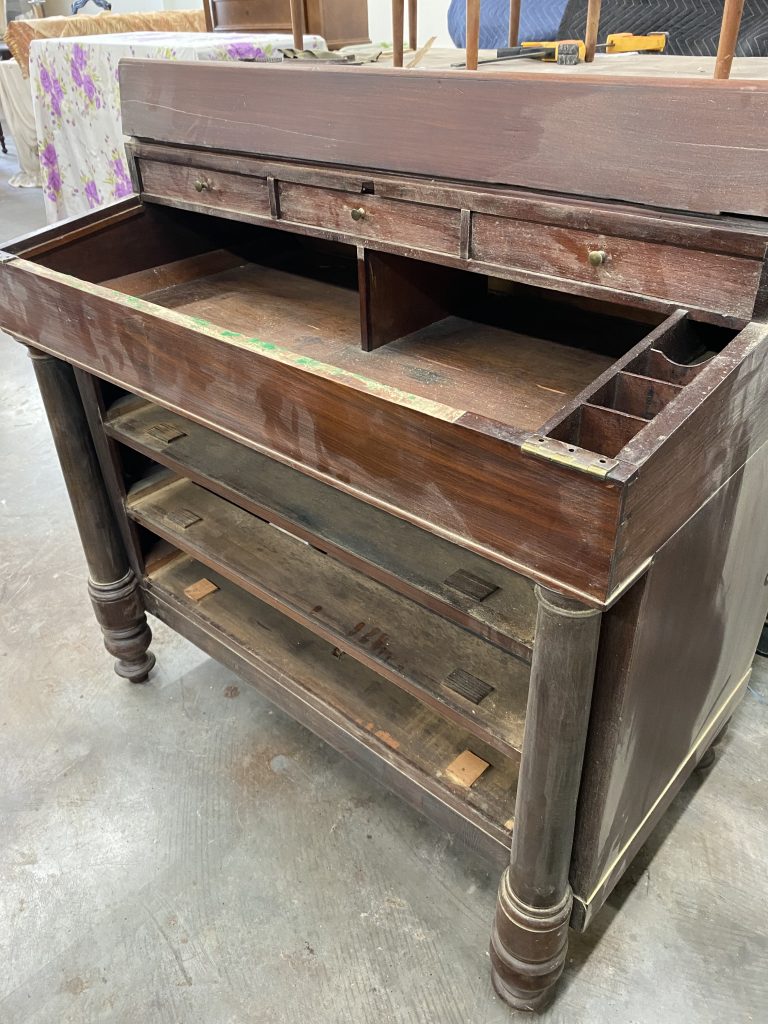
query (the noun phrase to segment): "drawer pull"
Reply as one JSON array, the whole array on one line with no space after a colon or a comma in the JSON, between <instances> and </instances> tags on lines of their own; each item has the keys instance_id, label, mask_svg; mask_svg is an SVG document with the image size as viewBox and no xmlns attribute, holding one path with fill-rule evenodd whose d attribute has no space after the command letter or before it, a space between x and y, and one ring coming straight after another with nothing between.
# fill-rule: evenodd
<instances>
[{"instance_id":1,"label":"drawer pull","mask_svg":"<svg viewBox=\"0 0 768 1024\"><path fill-rule=\"evenodd\" d=\"M202 193L205 190L212 190L212 185L208 180L202 179L197 179L194 184L195 189L198 193Z\"/></svg>"},{"instance_id":2,"label":"drawer pull","mask_svg":"<svg viewBox=\"0 0 768 1024\"><path fill-rule=\"evenodd\" d=\"M357 221L361 221L365 218L366 214L364 208L361 207L357 208L353 208L351 211L351 216L353 220Z\"/></svg>"},{"instance_id":3,"label":"drawer pull","mask_svg":"<svg viewBox=\"0 0 768 1024\"><path fill-rule=\"evenodd\" d=\"M591 266L598 267L602 265L607 261L608 255L604 250L590 250L588 253L588 260Z\"/></svg>"}]
</instances>

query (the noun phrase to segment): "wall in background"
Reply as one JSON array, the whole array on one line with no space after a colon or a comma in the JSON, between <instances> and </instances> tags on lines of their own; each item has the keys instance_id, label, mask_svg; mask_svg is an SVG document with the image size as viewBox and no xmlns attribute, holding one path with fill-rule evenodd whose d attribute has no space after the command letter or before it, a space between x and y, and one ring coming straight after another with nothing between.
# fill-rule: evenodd
<instances>
[{"instance_id":1,"label":"wall in background","mask_svg":"<svg viewBox=\"0 0 768 1024\"><path fill-rule=\"evenodd\" d=\"M418 0L418 41L421 46L430 36L437 35L436 46L453 46L447 28L447 15L449 0ZM375 43L392 42L391 7L390 0L368 0L370 38ZM407 1L406 3L406 40L407 38Z\"/></svg>"}]
</instances>

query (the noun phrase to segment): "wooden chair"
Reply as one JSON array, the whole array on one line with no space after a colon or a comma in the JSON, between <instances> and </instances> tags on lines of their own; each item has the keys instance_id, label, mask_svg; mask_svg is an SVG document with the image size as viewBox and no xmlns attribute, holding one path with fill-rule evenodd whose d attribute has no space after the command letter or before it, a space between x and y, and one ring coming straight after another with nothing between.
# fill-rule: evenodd
<instances>
[{"instance_id":1,"label":"wooden chair","mask_svg":"<svg viewBox=\"0 0 768 1024\"><path fill-rule=\"evenodd\" d=\"M728 79L738 38L745 0L725 0L714 77L716 79ZM466 0L466 67L470 70L477 70L479 42L480 12L480 0ZM586 62L592 62L595 56L602 0L589 0L585 34ZM403 0L393 0L393 19L395 58L395 66L402 66ZM510 18L509 45L516 45L518 40L520 9L520 0L510 0ZM413 25L415 25L415 10L416 0L408 0L414 7ZM415 46L415 33L411 45ZM398 64L398 45L400 59Z\"/></svg>"}]
</instances>

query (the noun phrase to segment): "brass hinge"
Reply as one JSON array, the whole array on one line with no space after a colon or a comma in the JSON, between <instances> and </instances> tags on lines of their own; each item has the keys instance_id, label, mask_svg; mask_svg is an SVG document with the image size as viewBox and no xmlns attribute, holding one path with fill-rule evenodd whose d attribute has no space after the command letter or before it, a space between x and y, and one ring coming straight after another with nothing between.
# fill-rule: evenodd
<instances>
[{"instance_id":1,"label":"brass hinge","mask_svg":"<svg viewBox=\"0 0 768 1024\"><path fill-rule=\"evenodd\" d=\"M570 468L602 479L618 465L618 460L608 458L578 447L578 446L540 435L531 435L521 446L523 453L565 466Z\"/></svg>"}]
</instances>

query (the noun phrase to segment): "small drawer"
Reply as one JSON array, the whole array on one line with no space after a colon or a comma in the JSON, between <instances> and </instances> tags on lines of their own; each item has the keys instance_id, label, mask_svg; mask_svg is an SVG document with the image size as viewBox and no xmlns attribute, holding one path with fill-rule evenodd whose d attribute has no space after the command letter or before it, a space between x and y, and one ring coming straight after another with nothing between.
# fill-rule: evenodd
<instances>
[{"instance_id":1,"label":"small drawer","mask_svg":"<svg viewBox=\"0 0 768 1024\"><path fill-rule=\"evenodd\" d=\"M752 318L762 267L760 260L708 251L482 214L474 214L472 220L471 253L473 259L483 263L599 286L619 293L646 296L690 308L715 311L726 316Z\"/></svg>"},{"instance_id":2,"label":"small drawer","mask_svg":"<svg viewBox=\"0 0 768 1024\"><path fill-rule=\"evenodd\" d=\"M141 178L142 192L147 198L168 199L183 205L190 204L201 205L210 208L212 212L229 210L259 216L270 217L270 205L266 179L215 170L202 169L189 165L143 159L138 162Z\"/></svg>"},{"instance_id":3,"label":"small drawer","mask_svg":"<svg viewBox=\"0 0 768 1024\"><path fill-rule=\"evenodd\" d=\"M459 255L460 210L422 204L281 181L279 185L279 204L281 220L323 228L357 239L376 240L411 246L418 249Z\"/></svg>"}]
</instances>

